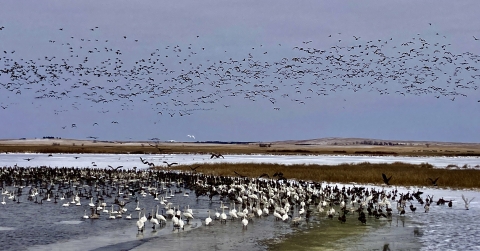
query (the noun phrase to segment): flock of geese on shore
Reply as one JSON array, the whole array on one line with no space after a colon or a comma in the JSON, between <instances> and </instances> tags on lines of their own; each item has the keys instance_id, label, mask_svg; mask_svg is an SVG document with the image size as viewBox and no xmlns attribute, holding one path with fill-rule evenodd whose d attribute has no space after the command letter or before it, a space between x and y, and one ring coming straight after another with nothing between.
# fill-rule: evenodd
<instances>
[{"instance_id":1,"label":"flock of geese on shore","mask_svg":"<svg viewBox=\"0 0 480 251\"><path fill-rule=\"evenodd\" d=\"M239 220L245 229L252 220L258 218L272 219L297 225L307 222L314 216L324 216L329 219L337 218L340 223L356 218L360 224L382 219L391 221L393 216L402 217L409 213L415 213L417 208L414 204L422 206L427 214L432 205L453 207L453 201L440 198L435 202L432 195L423 200L421 191L402 193L389 186L369 189L361 186L332 186L316 182L298 181L286 179L282 174L277 172L272 178L251 178L236 176L230 177L206 175L194 171L190 172L169 171L152 169L141 170L76 168L56 167L23 167L16 166L0 168L0 178L2 206L13 206L20 203L27 203L41 205L45 203L59 203L59 209L74 206L82 206L88 201L88 208L84 210L83 219L106 219L121 219L131 220L137 215L131 211L138 212L136 224L138 232L143 232L148 221L152 226L153 231L171 221L174 231L183 229L192 219L198 219L190 205L180 205L178 201L173 203L173 197L192 197L209 199L211 204L220 202L220 207L208 211L208 217L202 220L204 226L209 226L218 223L225 224ZM469 210L469 204L474 198L469 199L463 196L465 209ZM151 211L141 204L153 204ZM382 174L387 183L391 179Z\"/></svg>"},{"instance_id":2,"label":"flock of geese on shore","mask_svg":"<svg viewBox=\"0 0 480 251\"><path fill-rule=\"evenodd\" d=\"M1 110L5 110L16 104L19 97L41 106L44 99L59 104L53 112L58 115L69 111L85 109L85 105L93 107L100 113L119 112L137 109L145 110L145 104L151 108L155 124L161 115L169 117L189 115L197 111L230 107L234 98L272 105L275 111L280 110L285 101L303 105L311 99L345 91L357 92L361 91L377 93L381 95L429 95L437 98L446 97L453 101L458 97L465 97L478 89L480 55L469 52L456 52L450 49L447 37L436 32L433 42L417 34L407 41L396 41L392 37L366 41L359 37L338 34L325 37L335 43L329 48L322 49L311 47L311 40L288 50L288 56L276 58L279 52L270 53L268 46L259 45L247 50L244 56L232 56L226 50L224 56L208 59L213 50L193 41L187 46L169 45L153 48L148 53L144 52L148 45L127 36L119 38L102 38L101 27L90 28L90 36L78 37L66 29L60 28L53 32L51 40L45 42L58 54L30 59L22 55L21 49L0 49L0 91L2 95ZM89 126L108 125L114 126L121 121L97 121ZM62 129L72 129L87 125L78 121L72 121L71 126L62 125ZM143 50L138 59L131 55L135 48ZM5 26L0 32L0 40L4 35L10 28ZM270 49L278 52L282 44ZM126 52L120 49L125 47L130 49Z\"/></svg>"}]
</instances>

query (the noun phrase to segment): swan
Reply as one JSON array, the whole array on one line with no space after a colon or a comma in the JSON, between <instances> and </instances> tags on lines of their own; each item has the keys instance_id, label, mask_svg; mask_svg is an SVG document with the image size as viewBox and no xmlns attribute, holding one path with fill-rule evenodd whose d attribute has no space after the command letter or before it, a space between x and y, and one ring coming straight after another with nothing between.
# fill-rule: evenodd
<instances>
[{"instance_id":1,"label":"swan","mask_svg":"<svg viewBox=\"0 0 480 251\"><path fill-rule=\"evenodd\" d=\"M212 218L210 216L210 209L209 212L208 210L209 214L208 218L205 219L205 223L207 226L210 225L211 221L212 223Z\"/></svg>"},{"instance_id":2,"label":"swan","mask_svg":"<svg viewBox=\"0 0 480 251\"><path fill-rule=\"evenodd\" d=\"M178 222L179 227L179 231L181 227L182 230L184 230L184 224L185 224L183 220L181 219L181 215L180 218Z\"/></svg>"},{"instance_id":3,"label":"swan","mask_svg":"<svg viewBox=\"0 0 480 251\"><path fill-rule=\"evenodd\" d=\"M141 220L144 224L147 220L147 219L145 215L145 212L144 215L140 218L140 222Z\"/></svg>"},{"instance_id":4,"label":"swan","mask_svg":"<svg viewBox=\"0 0 480 251\"><path fill-rule=\"evenodd\" d=\"M275 220L282 220L282 216L275 210L273 214L275 218Z\"/></svg>"},{"instance_id":5,"label":"swan","mask_svg":"<svg viewBox=\"0 0 480 251\"><path fill-rule=\"evenodd\" d=\"M166 220L164 216L160 214L158 214L158 204L157 207L156 215L155 215L158 220L161 221L166 222Z\"/></svg>"},{"instance_id":6,"label":"swan","mask_svg":"<svg viewBox=\"0 0 480 251\"><path fill-rule=\"evenodd\" d=\"M240 206L239 204L239 208L237 212L236 212L238 217L242 218L243 216L244 218L245 214L244 212L240 210Z\"/></svg>"},{"instance_id":7,"label":"swan","mask_svg":"<svg viewBox=\"0 0 480 251\"><path fill-rule=\"evenodd\" d=\"M84 210L84 216L81 218L86 219L88 219L90 217L86 214L86 210Z\"/></svg>"},{"instance_id":8,"label":"swan","mask_svg":"<svg viewBox=\"0 0 480 251\"><path fill-rule=\"evenodd\" d=\"M71 204L67 202L67 203L62 204L63 207L67 207Z\"/></svg>"},{"instance_id":9,"label":"swan","mask_svg":"<svg viewBox=\"0 0 480 251\"><path fill-rule=\"evenodd\" d=\"M224 208L222 208L222 213L220 215L221 222L224 221L226 225L227 216L224 211Z\"/></svg>"},{"instance_id":10,"label":"swan","mask_svg":"<svg viewBox=\"0 0 480 251\"><path fill-rule=\"evenodd\" d=\"M93 197L92 197L89 204L90 207L94 207L95 205L93 202ZM47 201L49 201L48 198Z\"/></svg>"},{"instance_id":11,"label":"swan","mask_svg":"<svg viewBox=\"0 0 480 251\"><path fill-rule=\"evenodd\" d=\"M229 216L230 216L232 221L237 218L238 218L238 216L235 209L231 209L229 212Z\"/></svg>"},{"instance_id":12,"label":"swan","mask_svg":"<svg viewBox=\"0 0 480 251\"><path fill-rule=\"evenodd\" d=\"M172 216L173 217L174 216L174 212L175 208L171 209L169 206L168 209L166 211L167 216Z\"/></svg>"},{"instance_id":13,"label":"swan","mask_svg":"<svg viewBox=\"0 0 480 251\"><path fill-rule=\"evenodd\" d=\"M156 217L152 217L150 220L150 221L153 225L152 227L155 231L155 226L160 224L157 218L156 220ZM152 214L153 216L154 209L152 209ZM157 209L158 211L158 206Z\"/></svg>"},{"instance_id":14,"label":"swan","mask_svg":"<svg viewBox=\"0 0 480 251\"><path fill-rule=\"evenodd\" d=\"M141 210L139 206L139 202L137 202L137 207L136 205L135 211L140 211Z\"/></svg>"},{"instance_id":15,"label":"swan","mask_svg":"<svg viewBox=\"0 0 480 251\"><path fill-rule=\"evenodd\" d=\"M46 201L50 202L51 200L49 196L49 194L47 194L47 200Z\"/></svg>"},{"instance_id":16,"label":"swan","mask_svg":"<svg viewBox=\"0 0 480 251\"><path fill-rule=\"evenodd\" d=\"M244 216L242 220L243 228L245 228L246 230L248 223L248 219L247 221L246 216Z\"/></svg>"},{"instance_id":17,"label":"swan","mask_svg":"<svg viewBox=\"0 0 480 251\"><path fill-rule=\"evenodd\" d=\"M139 212L139 219L136 223L138 230L138 232L143 232L144 227L144 223L141 219L141 212Z\"/></svg>"},{"instance_id":18,"label":"swan","mask_svg":"<svg viewBox=\"0 0 480 251\"><path fill-rule=\"evenodd\" d=\"M114 219L117 218L113 215L112 214L110 211L109 215L109 219Z\"/></svg>"},{"instance_id":19,"label":"swan","mask_svg":"<svg viewBox=\"0 0 480 251\"><path fill-rule=\"evenodd\" d=\"M126 216L125 219L130 220L132 219L132 215L130 214Z\"/></svg>"},{"instance_id":20,"label":"swan","mask_svg":"<svg viewBox=\"0 0 480 251\"><path fill-rule=\"evenodd\" d=\"M3 200L2 200L1 204L4 205L6 204L5 200L5 196L3 196Z\"/></svg>"},{"instance_id":21,"label":"swan","mask_svg":"<svg viewBox=\"0 0 480 251\"><path fill-rule=\"evenodd\" d=\"M193 210L189 208L189 205L187 205L187 207L186 211L191 214L193 215Z\"/></svg>"},{"instance_id":22,"label":"swan","mask_svg":"<svg viewBox=\"0 0 480 251\"><path fill-rule=\"evenodd\" d=\"M114 206L112 203L111 210L112 215L113 214L117 214L118 212L119 211L114 211Z\"/></svg>"}]
</instances>

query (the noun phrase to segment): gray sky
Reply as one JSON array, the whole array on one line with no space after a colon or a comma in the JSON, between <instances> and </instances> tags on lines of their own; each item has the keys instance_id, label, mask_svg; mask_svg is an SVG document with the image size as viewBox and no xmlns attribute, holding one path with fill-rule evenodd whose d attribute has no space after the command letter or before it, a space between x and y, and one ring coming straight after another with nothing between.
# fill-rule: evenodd
<instances>
[{"instance_id":1,"label":"gray sky","mask_svg":"<svg viewBox=\"0 0 480 251\"><path fill-rule=\"evenodd\" d=\"M479 63L480 45L480 18L476 12L480 6L479 1L363 1L259 1L46 1L3 1L0 12L0 68L0 106L2 138L56 136L66 138L85 138L96 135L99 139L144 140L155 137L163 140L192 141L196 140L249 141L266 141L328 137L361 137L390 139L480 142L480 91L477 87L480 79Z\"/></svg>"}]
</instances>

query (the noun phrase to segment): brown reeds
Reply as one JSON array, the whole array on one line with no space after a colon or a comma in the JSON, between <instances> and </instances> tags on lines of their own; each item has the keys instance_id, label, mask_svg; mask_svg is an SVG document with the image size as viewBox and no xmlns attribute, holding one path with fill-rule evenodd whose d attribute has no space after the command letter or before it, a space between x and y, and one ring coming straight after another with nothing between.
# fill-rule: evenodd
<instances>
[{"instance_id":1,"label":"brown reeds","mask_svg":"<svg viewBox=\"0 0 480 251\"><path fill-rule=\"evenodd\" d=\"M388 164L375 164L364 162L365 163L353 164L327 165L292 165L270 164L244 163L233 164L229 163L202 164L196 171L206 174L229 176L236 176L235 172L248 177L258 177L265 172L272 177L275 172L282 172L284 176L289 179L306 180L320 182L334 182L345 183L374 184L379 185L383 184L382 173L385 173L388 177L393 176L389 183L393 186L433 186L429 178L434 179L440 177L437 183L439 187L460 188L480 188L480 170L470 169L460 169L454 170L433 168L430 164L411 164L399 162ZM175 169L186 171L191 171L190 167L197 165L185 165L183 166L176 166Z\"/></svg>"},{"instance_id":2,"label":"brown reeds","mask_svg":"<svg viewBox=\"0 0 480 251\"><path fill-rule=\"evenodd\" d=\"M326 154L335 155L372 155L376 156L381 155L408 156L480 156L480 147L469 146L469 147L446 146L424 149L420 147L392 146L380 146L367 148L348 146L311 146L289 145L284 144L280 145L271 144L271 147L261 147L257 144L214 144L192 143L163 143L153 146L147 142L143 144L137 143L133 144L129 143L107 143L103 142L93 143L86 140L84 145L81 141L77 141L76 145L65 143L40 144L30 143L18 144L4 143L0 142L0 152L21 152L44 153L101 153L124 154L147 154L170 153L188 153L195 154L220 153L224 155L229 154L260 154L283 155L322 155Z\"/></svg>"}]
</instances>

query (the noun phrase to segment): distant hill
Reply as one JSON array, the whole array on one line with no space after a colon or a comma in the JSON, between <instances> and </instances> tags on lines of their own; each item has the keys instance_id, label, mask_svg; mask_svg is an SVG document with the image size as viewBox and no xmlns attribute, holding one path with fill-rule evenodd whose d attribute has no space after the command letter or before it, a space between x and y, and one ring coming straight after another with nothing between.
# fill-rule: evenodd
<instances>
[{"instance_id":1,"label":"distant hill","mask_svg":"<svg viewBox=\"0 0 480 251\"><path fill-rule=\"evenodd\" d=\"M433 146L434 145L440 145L444 146L451 145L480 145L480 143L473 143L451 142L430 141L396 140L375 139L365 138L350 138L332 137L323 138L302 140L295 140L275 141L269 143L276 144L284 144L307 145L323 145L327 146L338 145L340 146L351 145L407 145L411 146L424 145L428 144Z\"/></svg>"}]
</instances>

